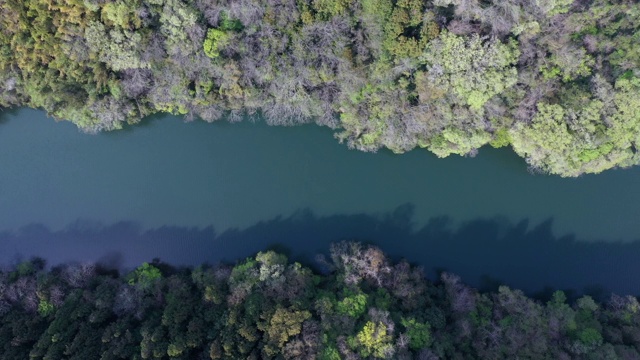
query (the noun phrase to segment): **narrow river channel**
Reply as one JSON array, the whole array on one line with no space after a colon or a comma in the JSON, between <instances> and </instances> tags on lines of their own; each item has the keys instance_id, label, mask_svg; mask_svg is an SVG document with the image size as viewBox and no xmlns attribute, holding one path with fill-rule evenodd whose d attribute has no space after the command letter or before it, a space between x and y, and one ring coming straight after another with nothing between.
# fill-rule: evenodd
<instances>
[{"instance_id":1,"label":"narrow river channel","mask_svg":"<svg viewBox=\"0 0 640 360\"><path fill-rule=\"evenodd\" d=\"M374 154L350 150L333 139L332 130L311 125L287 128L269 127L259 121L234 124L194 122L185 124L179 117L159 116L121 131L91 135L80 133L70 122L56 123L40 111L25 109L0 113L0 262L6 264L38 254L54 264L64 261L102 261L127 268L156 257L174 264L195 264L222 260L233 261L271 246L289 252L293 258L307 260L327 249L330 242L349 238L376 243L391 255L422 264L431 276L441 269L457 273L469 284L491 288L497 281L532 292L542 291L546 286L594 293L610 291L640 295L640 282L635 280L640 264L640 167L571 179L528 173L525 162L507 149L482 148L475 158L456 157L439 159L422 149L398 156L384 150Z\"/></svg>"}]
</instances>

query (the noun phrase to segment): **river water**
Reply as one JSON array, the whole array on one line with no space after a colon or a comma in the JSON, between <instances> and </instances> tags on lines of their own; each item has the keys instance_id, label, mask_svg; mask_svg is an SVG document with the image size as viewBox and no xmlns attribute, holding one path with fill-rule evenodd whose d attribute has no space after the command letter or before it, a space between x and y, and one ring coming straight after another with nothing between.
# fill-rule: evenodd
<instances>
[{"instance_id":1,"label":"river water","mask_svg":"<svg viewBox=\"0 0 640 360\"><path fill-rule=\"evenodd\" d=\"M374 154L350 150L333 139L332 130L311 125L286 128L267 126L259 121L238 123L185 123L178 117L158 116L121 131L91 135L81 133L71 123L53 121L40 111L24 109L0 113L0 262L6 264L38 254L54 264L64 261L98 260L116 266L129 267L156 257L173 264L232 261L271 246L289 253L294 259L307 260L328 248L329 242L350 239L374 242L392 255L423 265L430 276L442 270L458 273L469 284L490 288L501 282L534 293L549 287L600 293L612 292L640 294L640 281L634 278L640 268L640 196L640 167L571 179L528 173L525 162L507 149L482 148L475 158L456 157L439 159L423 149L397 156L385 150Z\"/></svg>"}]
</instances>

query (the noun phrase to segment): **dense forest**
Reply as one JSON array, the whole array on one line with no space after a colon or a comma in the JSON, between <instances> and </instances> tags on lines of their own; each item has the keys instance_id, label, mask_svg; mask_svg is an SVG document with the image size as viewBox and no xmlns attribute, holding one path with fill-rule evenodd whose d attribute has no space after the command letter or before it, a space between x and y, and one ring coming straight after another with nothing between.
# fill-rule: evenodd
<instances>
[{"instance_id":1,"label":"dense forest","mask_svg":"<svg viewBox=\"0 0 640 360\"><path fill-rule=\"evenodd\" d=\"M422 146L442 158L452 154L473 156L482 145L510 146L527 161L532 170L572 176L640 163L640 10L636 0L242 0L0 0L0 107L26 106L43 109L56 118L70 120L87 132L116 129L155 113L164 112L212 121L225 117L232 122L257 113L271 124L289 125L310 122L334 128L336 137L353 148L372 152L384 147L398 153Z\"/></svg>"},{"instance_id":2,"label":"dense forest","mask_svg":"<svg viewBox=\"0 0 640 360\"><path fill-rule=\"evenodd\" d=\"M5 360L22 359L314 359L324 360L357 359L640 359L640 305L636 297L612 295L603 305L586 295L569 304L563 291L557 291L543 301L530 299L520 291L503 286L495 292L481 293L467 286L455 275L443 273L437 282L428 281L421 270L404 261L393 263L376 247L350 242L332 244L329 258L320 255L321 273L288 260L286 256L272 251L265 251L232 266L222 264L192 268L176 268L156 260L123 275L96 264L66 264L47 269L42 259L21 262L0 272L0 357Z\"/></svg>"}]
</instances>

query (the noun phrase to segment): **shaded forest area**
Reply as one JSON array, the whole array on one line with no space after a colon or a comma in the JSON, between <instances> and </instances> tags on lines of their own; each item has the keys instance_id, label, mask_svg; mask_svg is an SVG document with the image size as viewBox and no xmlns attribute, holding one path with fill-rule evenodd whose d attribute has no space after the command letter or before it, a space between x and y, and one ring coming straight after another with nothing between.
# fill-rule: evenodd
<instances>
[{"instance_id":1,"label":"shaded forest area","mask_svg":"<svg viewBox=\"0 0 640 360\"><path fill-rule=\"evenodd\" d=\"M321 274L288 260L286 256L272 251L261 252L233 266L221 264L194 268L176 268L156 260L123 275L95 264L63 264L46 271L44 261L37 258L0 271L0 351L3 359L370 359L498 359L523 358L546 359L640 359L640 305L635 297L613 295L601 305L586 295L569 304L564 293L558 290L543 302L526 297L521 291L502 286L495 292L481 293L463 284L458 276L443 273L437 283L428 281L421 270L404 261L393 264L378 248L351 242L333 243L329 256L317 259L326 270Z\"/></svg>"},{"instance_id":2,"label":"shaded forest area","mask_svg":"<svg viewBox=\"0 0 640 360\"><path fill-rule=\"evenodd\" d=\"M474 155L485 143L497 147L510 145L536 171L573 176L639 164L640 120L640 5L634 0L397 0L248 0L234 1L200 0L3 0L0 4L0 107L26 106L43 109L56 118L70 120L87 132L118 129L159 111L212 121L225 117L232 122L257 113L270 124L287 125L311 122L334 128L338 139L353 148L372 152L384 147L398 153L422 146L442 158L451 154Z\"/></svg>"}]
</instances>

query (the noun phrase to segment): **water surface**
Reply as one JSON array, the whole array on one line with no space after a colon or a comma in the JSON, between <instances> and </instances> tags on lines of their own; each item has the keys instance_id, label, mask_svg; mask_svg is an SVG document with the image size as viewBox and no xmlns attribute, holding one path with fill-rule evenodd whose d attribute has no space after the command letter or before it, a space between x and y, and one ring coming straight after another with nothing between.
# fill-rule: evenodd
<instances>
[{"instance_id":1,"label":"water surface","mask_svg":"<svg viewBox=\"0 0 640 360\"><path fill-rule=\"evenodd\" d=\"M441 160L422 149L398 156L384 150L374 154L349 150L334 139L331 130L310 125L287 128L269 127L258 121L235 124L194 122L185 124L179 117L163 116L145 120L143 124L121 131L92 135L82 134L69 122L56 123L39 111L25 109L0 114L0 230L8 232L0 240L1 261L6 263L17 256L43 255L53 261L95 259L115 252L122 263L130 265L159 256L168 261L188 263L244 256L279 242L296 254L325 248L329 242L351 237L383 243L386 251L424 264L428 268L445 268L472 276L471 283L492 277L535 290L544 285L569 286L572 280L579 286L595 285L640 292L640 284L625 282L618 287L592 280L596 270L567 270L565 275L561 266L545 276L556 263L576 261L577 268L597 265L592 256L618 251L623 256L639 256L633 241L640 238L640 187L640 167L571 179L528 173L525 162L507 149L482 148L475 159L455 156ZM559 251L553 245L570 243L583 250ZM631 269L615 267L609 270L608 277ZM188 239L198 239L200 245L185 245ZM562 253L562 261L550 252L554 249ZM612 265L622 261L610 257ZM515 246L525 239L528 245ZM523 252L529 246L538 250ZM586 275L582 284L577 277ZM441 243L448 235L449 243Z\"/></svg>"}]
</instances>

